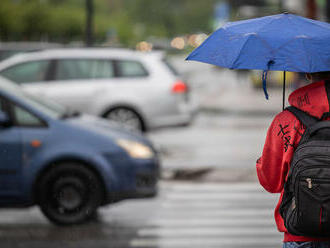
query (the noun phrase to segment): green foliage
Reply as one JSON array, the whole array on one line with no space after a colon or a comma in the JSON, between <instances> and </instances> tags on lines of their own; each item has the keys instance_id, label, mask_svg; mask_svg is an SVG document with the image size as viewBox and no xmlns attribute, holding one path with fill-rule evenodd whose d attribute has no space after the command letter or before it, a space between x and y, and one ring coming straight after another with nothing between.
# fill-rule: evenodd
<instances>
[{"instance_id":1,"label":"green foliage","mask_svg":"<svg viewBox=\"0 0 330 248\"><path fill-rule=\"evenodd\" d=\"M211 32L210 21L213 15L213 8L215 0L115 0L94 0L94 30L95 40L99 42L105 41L108 30L115 30L119 40L123 45L133 46L138 41L146 39L151 36L158 37L171 37L178 35L200 31ZM58 42L66 42L83 40L85 28L85 0L0 0L0 40L46 40Z\"/></svg>"},{"instance_id":2,"label":"green foliage","mask_svg":"<svg viewBox=\"0 0 330 248\"><path fill-rule=\"evenodd\" d=\"M156 36L163 36L172 37L176 35L200 31L209 32L211 31L209 23L213 15L213 9L215 0L179 0L181 1L173 0L136 0L134 1L130 1L126 8L130 10L132 17L139 22L143 23L146 27L146 33Z\"/></svg>"},{"instance_id":3,"label":"green foliage","mask_svg":"<svg viewBox=\"0 0 330 248\"><path fill-rule=\"evenodd\" d=\"M48 14L49 21L49 25L48 29L49 33L49 37L52 41L63 42L65 43L76 40L80 40L84 31L84 23L85 19L84 12L76 8L59 6L53 6Z\"/></svg>"}]
</instances>

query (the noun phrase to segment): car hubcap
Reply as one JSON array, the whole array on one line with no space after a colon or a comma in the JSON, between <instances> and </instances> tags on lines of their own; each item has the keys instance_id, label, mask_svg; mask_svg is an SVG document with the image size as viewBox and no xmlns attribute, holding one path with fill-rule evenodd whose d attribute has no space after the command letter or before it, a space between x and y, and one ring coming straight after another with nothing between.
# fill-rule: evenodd
<instances>
[{"instance_id":1,"label":"car hubcap","mask_svg":"<svg viewBox=\"0 0 330 248\"><path fill-rule=\"evenodd\" d=\"M126 109L118 109L111 111L107 117L109 119L121 124L122 125L126 128L130 130L140 130L142 129L141 122L139 118L133 111Z\"/></svg>"},{"instance_id":2,"label":"car hubcap","mask_svg":"<svg viewBox=\"0 0 330 248\"><path fill-rule=\"evenodd\" d=\"M82 202L82 198L78 190L71 186L68 186L64 187L60 190L59 195L58 201L60 206L68 210L72 210L75 209L80 206Z\"/></svg>"},{"instance_id":3,"label":"car hubcap","mask_svg":"<svg viewBox=\"0 0 330 248\"><path fill-rule=\"evenodd\" d=\"M77 178L68 176L70 177L63 177L58 180L54 185L53 191L54 193L54 206L61 214L65 213L69 213L75 211L83 205L88 192L81 180Z\"/></svg>"}]
</instances>

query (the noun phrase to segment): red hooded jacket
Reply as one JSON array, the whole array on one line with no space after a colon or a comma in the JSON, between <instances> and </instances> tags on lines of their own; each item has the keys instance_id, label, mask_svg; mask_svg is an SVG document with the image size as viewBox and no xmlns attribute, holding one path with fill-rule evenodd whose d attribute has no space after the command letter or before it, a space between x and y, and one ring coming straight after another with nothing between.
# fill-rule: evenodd
<instances>
[{"instance_id":1,"label":"red hooded jacket","mask_svg":"<svg viewBox=\"0 0 330 248\"><path fill-rule=\"evenodd\" d=\"M282 218L279 213L279 207L282 200L284 184L289 170L291 161L294 151L298 144L304 131L304 127L296 117L290 111L283 111L276 116L268 130L262 156L257 162L256 166L257 170L257 174L261 185L268 191L272 193L281 193L279 201L275 209L275 220L279 231L284 233L284 242L314 241L326 240L307 237L290 235L286 229ZM329 102L326 91L324 81L319 81L295 90L289 97L289 102L291 106L294 106L306 112L315 117L320 118L324 112L329 112Z\"/></svg>"}]
</instances>

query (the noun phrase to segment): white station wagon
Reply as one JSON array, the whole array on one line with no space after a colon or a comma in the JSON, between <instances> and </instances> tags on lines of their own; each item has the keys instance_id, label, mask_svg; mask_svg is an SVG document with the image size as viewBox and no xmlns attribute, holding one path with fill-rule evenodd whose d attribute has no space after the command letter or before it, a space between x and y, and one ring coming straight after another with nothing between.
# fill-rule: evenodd
<instances>
[{"instance_id":1,"label":"white station wagon","mask_svg":"<svg viewBox=\"0 0 330 248\"><path fill-rule=\"evenodd\" d=\"M131 129L144 131L162 126L185 125L190 124L196 105L191 102L188 86L179 76L174 69L165 59L163 53L154 52L144 53L123 49L92 48L88 49L56 49L33 52L16 55L0 63L0 75L20 84L29 92L59 102L71 110L83 112L99 116L116 121Z\"/></svg>"}]
</instances>

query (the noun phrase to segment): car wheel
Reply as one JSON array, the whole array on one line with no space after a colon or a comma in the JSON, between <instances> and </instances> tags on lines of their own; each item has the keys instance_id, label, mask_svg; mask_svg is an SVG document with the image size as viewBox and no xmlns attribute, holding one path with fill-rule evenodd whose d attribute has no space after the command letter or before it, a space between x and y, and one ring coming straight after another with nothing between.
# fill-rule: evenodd
<instances>
[{"instance_id":1,"label":"car wheel","mask_svg":"<svg viewBox=\"0 0 330 248\"><path fill-rule=\"evenodd\" d=\"M139 114L138 115L135 111L128 108L122 107L117 107L107 112L105 116L105 118L118 123L124 127L125 128L132 131L145 131L144 123L143 123L142 119Z\"/></svg>"},{"instance_id":2,"label":"car wheel","mask_svg":"<svg viewBox=\"0 0 330 248\"><path fill-rule=\"evenodd\" d=\"M79 224L84 222L94 216L97 209L100 205L103 198L103 187L98 177L89 169L80 164L74 163L67 163L65 164L59 164L55 166L48 171L41 177L37 186L38 194L38 202L42 211L48 219L56 224L65 225Z\"/></svg>"}]
</instances>

